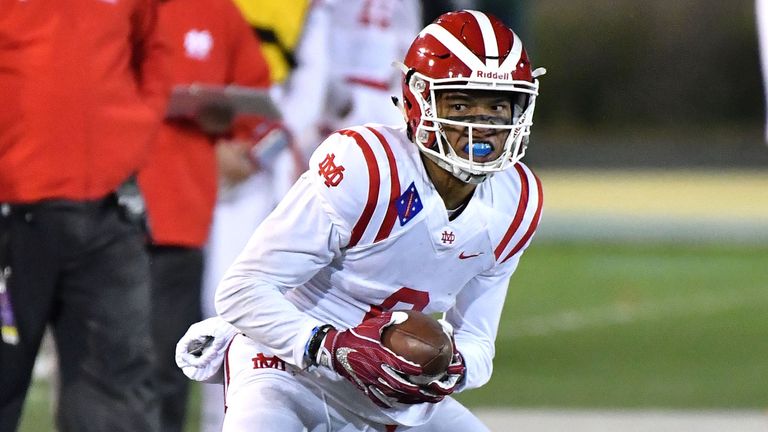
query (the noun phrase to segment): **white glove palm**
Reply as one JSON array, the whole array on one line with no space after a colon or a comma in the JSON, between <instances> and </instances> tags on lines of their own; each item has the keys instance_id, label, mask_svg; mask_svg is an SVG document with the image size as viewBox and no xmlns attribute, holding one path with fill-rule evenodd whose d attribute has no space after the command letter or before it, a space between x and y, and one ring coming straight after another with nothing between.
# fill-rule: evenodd
<instances>
[{"instance_id":1,"label":"white glove palm","mask_svg":"<svg viewBox=\"0 0 768 432\"><path fill-rule=\"evenodd\" d=\"M176 345L175 360L186 376L195 381L208 382L222 382L223 376L221 372L225 351L231 340L238 332L236 328L219 317L214 317L192 324Z\"/></svg>"}]
</instances>

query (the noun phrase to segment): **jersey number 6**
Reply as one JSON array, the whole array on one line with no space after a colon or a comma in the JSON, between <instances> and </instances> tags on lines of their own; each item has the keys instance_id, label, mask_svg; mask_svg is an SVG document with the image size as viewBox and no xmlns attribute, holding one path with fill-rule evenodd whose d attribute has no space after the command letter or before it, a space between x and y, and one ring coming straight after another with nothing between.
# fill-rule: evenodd
<instances>
[{"instance_id":1,"label":"jersey number 6","mask_svg":"<svg viewBox=\"0 0 768 432\"><path fill-rule=\"evenodd\" d=\"M412 305L411 310L422 311L426 307L429 302L429 293L406 287L402 287L389 296L378 306L372 305L370 309L366 314L363 320L369 319L379 315L383 312L390 310L395 307L398 303L403 303Z\"/></svg>"}]
</instances>

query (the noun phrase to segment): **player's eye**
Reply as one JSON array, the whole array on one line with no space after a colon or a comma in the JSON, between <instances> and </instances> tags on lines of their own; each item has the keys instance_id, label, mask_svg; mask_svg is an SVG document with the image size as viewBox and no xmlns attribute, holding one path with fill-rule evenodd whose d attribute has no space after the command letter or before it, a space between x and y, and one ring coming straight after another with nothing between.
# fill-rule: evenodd
<instances>
[{"instance_id":1,"label":"player's eye","mask_svg":"<svg viewBox=\"0 0 768 432\"><path fill-rule=\"evenodd\" d=\"M491 109L496 112L500 112L509 111L511 110L511 107L509 103L498 103L500 104L495 104L491 106Z\"/></svg>"}]
</instances>

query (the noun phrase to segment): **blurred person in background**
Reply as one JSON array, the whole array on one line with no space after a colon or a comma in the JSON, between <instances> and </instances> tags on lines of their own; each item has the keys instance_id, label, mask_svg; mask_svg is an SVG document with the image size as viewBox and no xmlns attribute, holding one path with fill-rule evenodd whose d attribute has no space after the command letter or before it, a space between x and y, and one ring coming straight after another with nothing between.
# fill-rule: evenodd
<instances>
[{"instance_id":1,"label":"blurred person in background","mask_svg":"<svg viewBox=\"0 0 768 432\"><path fill-rule=\"evenodd\" d=\"M483 385L490 378L496 332L509 281L538 224L542 205L541 184L521 161L528 141L541 70L533 70L519 38L497 18L473 10L442 15L415 38L401 66L402 105L407 121L402 125L367 124L337 131L321 143L310 159L309 168L257 230L219 285L216 295L217 316L193 325L177 345L177 363L193 380L223 380L226 392L225 431L392 430L401 425L415 431L487 430L481 421L449 395ZM379 342L383 329L403 320L402 308L443 314L444 331L453 339L450 365L440 375L425 377L421 366L394 355ZM208 345L198 356L189 349L205 341Z\"/></svg>"},{"instance_id":2,"label":"blurred person in background","mask_svg":"<svg viewBox=\"0 0 768 432\"><path fill-rule=\"evenodd\" d=\"M189 382L174 364L175 344L190 324L200 319L203 264L203 246L208 238L217 194L217 154L223 155L236 166L246 170L252 170L248 155L254 144L253 129L263 121L256 118L237 116L227 106L201 106L191 118L167 118L151 148L151 158L148 165L139 172L138 183L145 200L149 238L147 247L151 258L152 335L158 359L154 375L163 432L181 432L185 422ZM268 67L261 53L259 42L231 0L165 0L159 5L158 40L164 56L150 65L148 79L167 72L171 76L165 91L170 92L173 86L191 84L233 84L253 88L267 89L270 83Z\"/></svg>"},{"instance_id":3,"label":"blurred person in background","mask_svg":"<svg viewBox=\"0 0 768 432\"><path fill-rule=\"evenodd\" d=\"M165 76L160 72L147 81L146 68L159 54L155 42L156 8L155 1L99 2L80 0L53 2L1 0L0 4L0 92L3 102L0 108L0 317L3 329L0 344L0 432L16 431L45 325L52 325L61 373L56 418L58 431L126 431L147 432L158 431L158 409L151 390L153 352L150 335L149 264L140 228L118 203L117 189L148 160L150 143L160 124Z\"/></svg>"},{"instance_id":4,"label":"blurred person in background","mask_svg":"<svg viewBox=\"0 0 768 432\"><path fill-rule=\"evenodd\" d=\"M763 78L764 100L764 107L766 119L765 124L765 139L768 144L768 0L757 0L755 5L759 53Z\"/></svg>"},{"instance_id":5,"label":"blurred person in background","mask_svg":"<svg viewBox=\"0 0 768 432\"><path fill-rule=\"evenodd\" d=\"M280 122L261 123L254 132L262 142L251 151L245 147L217 147L217 160L219 172L219 192L214 210L211 231L204 248L204 265L202 299L202 317L215 317L214 298L215 288L226 270L245 246L247 238L242 232L252 232L276 205L306 165L292 135ZM269 66L273 98L280 100L280 92L274 89L286 81L298 62L297 46L302 39L304 23L310 12L310 0L303 0L284 3L271 0L234 0L252 29L261 41L261 51ZM221 384L201 384L201 432L221 431L224 415L224 392ZM304 111L290 112L277 104L285 116L284 121L297 129L303 128ZM305 83L308 87L302 90L305 104L310 105L320 91L313 83ZM302 57L302 63L314 64L315 62ZM325 52L307 54L321 57ZM239 152L229 151L240 148Z\"/></svg>"},{"instance_id":6,"label":"blurred person in background","mask_svg":"<svg viewBox=\"0 0 768 432\"><path fill-rule=\"evenodd\" d=\"M236 0L248 20L262 39L263 49L273 71L273 96L284 115L284 122L307 159L318 141L337 128L363 121L373 121L387 124L403 122L402 116L389 100L392 95L397 93L397 74L390 64L394 59L401 58L421 25L421 6L418 0L323 0L291 2L292 10L268 0Z\"/></svg>"},{"instance_id":7,"label":"blurred person in background","mask_svg":"<svg viewBox=\"0 0 768 432\"><path fill-rule=\"evenodd\" d=\"M283 114L283 121L292 136L291 142L299 147L304 154L300 164L305 165L309 150L300 148L305 141L304 136L315 128L319 118L323 112L323 102L327 89L327 82L329 74L329 49L327 41L330 34L328 8L328 0L301 0L285 3L276 2L272 0L234 0L262 42L262 49L265 57L269 63L273 85L271 89L273 99ZM300 173L288 172L285 178L280 179L279 189L283 192L287 190Z\"/></svg>"},{"instance_id":8,"label":"blurred person in background","mask_svg":"<svg viewBox=\"0 0 768 432\"><path fill-rule=\"evenodd\" d=\"M392 125L404 124L402 113L391 101L392 96L399 93L399 72L391 65L395 61L402 58L422 26L421 4L418 0L339 0L328 4L331 30L328 37L328 60L329 64L328 89L325 95L323 114L319 124L319 134L311 138L317 143L336 129L371 122Z\"/></svg>"},{"instance_id":9,"label":"blurred person in background","mask_svg":"<svg viewBox=\"0 0 768 432\"><path fill-rule=\"evenodd\" d=\"M217 202L211 234L206 245L203 298L203 316L215 317L214 292L225 272L245 246L248 239L244 232L252 233L275 206L306 167L307 161L317 142L338 128L368 121L387 124L404 124L402 115L389 98L398 92L398 72L390 63L402 57L420 28L421 14L418 0L342 0L300 1L284 4L268 0L236 0L246 18L262 41L262 50L269 63L273 82L273 93L290 133L286 134L279 130L270 130L268 139L275 148L255 173L239 167L226 153L219 158L222 191ZM222 430L224 398L220 385L203 384L202 389L202 432Z\"/></svg>"},{"instance_id":10,"label":"blurred person in background","mask_svg":"<svg viewBox=\"0 0 768 432\"><path fill-rule=\"evenodd\" d=\"M304 116L300 113L288 112L282 104L280 88L297 64L296 48L301 39L303 24L308 17L312 0L302 0L283 4L269 0L235 0L236 5L261 42L260 46L261 52L269 67L272 99L276 101L276 108L285 116L279 120L261 123L253 132L253 136L263 144L248 150L237 157L231 152L218 152L219 180L219 193L214 212L213 226L204 251L205 259L204 286L202 303L204 317L216 315L213 305L213 291L220 278L245 244L240 231L254 229L279 200L298 177L305 164L291 132ZM304 100L309 106L314 98L308 91L304 93ZM308 86L307 90L320 92ZM220 394L222 389L217 388L216 392Z\"/></svg>"}]
</instances>

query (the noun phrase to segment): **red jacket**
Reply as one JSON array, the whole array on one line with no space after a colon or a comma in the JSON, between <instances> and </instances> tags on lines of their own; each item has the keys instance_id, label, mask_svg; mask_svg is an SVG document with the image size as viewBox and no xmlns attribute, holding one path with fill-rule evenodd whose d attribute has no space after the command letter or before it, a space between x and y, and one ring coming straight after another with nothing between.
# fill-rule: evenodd
<instances>
[{"instance_id":1,"label":"red jacket","mask_svg":"<svg viewBox=\"0 0 768 432\"><path fill-rule=\"evenodd\" d=\"M151 42L156 10L153 0L60 0L52 1L30 0L0 0L0 202L28 203L51 198L79 200L100 198L114 190L142 165L148 155L148 145L160 121L159 113L151 110L147 99L140 94L140 66L152 52ZM155 106L162 106L162 101L155 100Z\"/></svg>"},{"instance_id":2,"label":"red jacket","mask_svg":"<svg viewBox=\"0 0 768 432\"><path fill-rule=\"evenodd\" d=\"M218 84L236 84L244 86L267 88L270 84L268 67L261 53L259 41L231 0L172 0L161 3L159 10L159 40L166 57L148 67L148 79L152 81L154 74L163 75L163 70L169 71L172 85L197 83ZM214 140L190 122L166 121L161 128L158 138L153 144L150 162L139 174L139 183L147 205L150 232L153 244L201 247L207 239L217 194L217 169L214 151Z\"/></svg>"}]
</instances>

